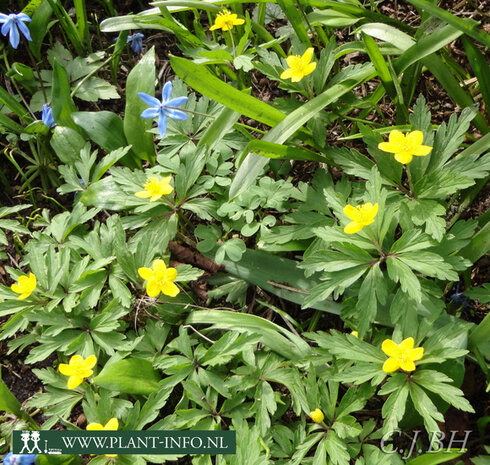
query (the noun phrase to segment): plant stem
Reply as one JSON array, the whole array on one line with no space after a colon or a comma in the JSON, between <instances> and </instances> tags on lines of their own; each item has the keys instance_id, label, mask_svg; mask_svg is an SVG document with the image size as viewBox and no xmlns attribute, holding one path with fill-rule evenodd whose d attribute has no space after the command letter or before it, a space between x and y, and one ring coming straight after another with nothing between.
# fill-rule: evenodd
<instances>
[{"instance_id":1,"label":"plant stem","mask_svg":"<svg viewBox=\"0 0 490 465\"><path fill-rule=\"evenodd\" d=\"M412 195L413 193L413 184L411 172L409 167L407 164L406 169L407 177L409 185L409 190Z\"/></svg>"},{"instance_id":2,"label":"plant stem","mask_svg":"<svg viewBox=\"0 0 490 465\"><path fill-rule=\"evenodd\" d=\"M232 44L233 58L236 59L236 53L235 44L232 31L231 28L229 31Z\"/></svg>"}]
</instances>

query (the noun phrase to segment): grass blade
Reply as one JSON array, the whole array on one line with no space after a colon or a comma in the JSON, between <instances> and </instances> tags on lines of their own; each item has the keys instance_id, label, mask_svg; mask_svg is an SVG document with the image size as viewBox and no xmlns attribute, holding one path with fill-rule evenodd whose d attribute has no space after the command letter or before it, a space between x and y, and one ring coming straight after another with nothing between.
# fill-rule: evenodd
<instances>
[{"instance_id":1,"label":"grass blade","mask_svg":"<svg viewBox=\"0 0 490 465\"><path fill-rule=\"evenodd\" d=\"M171 55L170 62L175 73L180 77L191 87L195 90L239 113L270 126L274 126L284 119L285 115L279 110L268 104L238 90L230 85L225 83L208 71L206 67L196 64L189 60Z\"/></svg>"},{"instance_id":2,"label":"grass blade","mask_svg":"<svg viewBox=\"0 0 490 465\"><path fill-rule=\"evenodd\" d=\"M365 45L369 56L385 89L392 100L395 101L397 98L395 87L390 72L386 63L376 43L372 37L366 34L362 34Z\"/></svg>"},{"instance_id":3,"label":"grass blade","mask_svg":"<svg viewBox=\"0 0 490 465\"><path fill-rule=\"evenodd\" d=\"M486 107L488 116L490 114L490 67L485 57L475 45L470 40L465 37L462 37L462 41L470 64L478 80L479 85Z\"/></svg>"},{"instance_id":4,"label":"grass blade","mask_svg":"<svg viewBox=\"0 0 490 465\"><path fill-rule=\"evenodd\" d=\"M301 14L293 0L277 0L278 5L280 6L293 28L301 42L307 46L307 47L311 47L311 42L309 38L308 33L305 27L303 19Z\"/></svg>"},{"instance_id":5,"label":"grass blade","mask_svg":"<svg viewBox=\"0 0 490 465\"><path fill-rule=\"evenodd\" d=\"M419 8L424 10L432 16L434 16L444 21L455 28L466 34L487 47L490 47L490 35L478 28L479 24L478 22L468 18L460 18L437 6L426 0L406 0L411 4Z\"/></svg>"}]
</instances>

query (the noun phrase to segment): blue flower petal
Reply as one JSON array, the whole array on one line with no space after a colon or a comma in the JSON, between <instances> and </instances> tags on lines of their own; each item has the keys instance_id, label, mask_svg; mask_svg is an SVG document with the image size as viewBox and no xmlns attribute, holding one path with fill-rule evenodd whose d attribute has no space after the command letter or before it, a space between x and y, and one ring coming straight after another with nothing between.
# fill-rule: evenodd
<instances>
[{"instance_id":1,"label":"blue flower petal","mask_svg":"<svg viewBox=\"0 0 490 465\"><path fill-rule=\"evenodd\" d=\"M155 108L148 108L142 112L140 116L145 119L150 119L155 117L159 115L160 114L160 110Z\"/></svg>"},{"instance_id":2,"label":"blue flower petal","mask_svg":"<svg viewBox=\"0 0 490 465\"><path fill-rule=\"evenodd\" d=\"M139 91L138 95L145 103L151 107L158 108L160 107L161 103L158 99L147 94Z\"/></svg>"},{"instance_id":3,"label":"blue flower petal","mask_svg":"<svg viewBox=\"0 0 490 465\"><path fill-rule=\"evenodd\" d=\"M19 21L18 23L18 27L22 33L28 41L32 41L30 34L30 32L28 28L23 22Z\"/></svg>"},{"instance_id":4,"label":"blue flower petal","mask_svg":"<svg viewBox=\"0 0 490 465\"><path fill-rule=\"evenodd\" d=\"M10 18L10 16L3 13L0 13L0 23L4 23L8 21Z\"/></svg>"},{"instance_id":5,"label":"blue flower petal","mask_svg":"<svg viewBox=\"0 0 490 465\"><path fill-rule=\"evenodd\" d=\"M26 14L24 13L20 13L16 15L17 17L20 21L25 21L29 22L33 20Z\"/></svg>"},{"instance_id":6,"label":"blue flower petal","mask_svg":"<svg viewBox=\"0 0 490 465\"><path fill-rule=\"evenodd\" d=\"M165 103L169 101L171 97L173 86L171 81L167 81L164 86L162 92L162 103Z\"/></svg>"},{"instance_id":7,"label":"blue flower petal","mask_svg":"<svg viewBox=\"0 0 490 465\"><path fill-rule=\"evenodd\" d=\"M167 119L166 115L162 113L159 118L158 123L159 134L160 138L163 138L165 136L167 128Z\"/></svg>"},{"instance_id":8,"label":"blue flower petal","mask_svg":"<svg viewBox=\"0 0 490 465\"><path fill-rule=\"evenodd\" d=\"M177 97L173 99L172 99L165 104L166 107L176 107L180 106L188 101L188 97L184 96L180 96L182 97Z\"/></svg>"},{"instance_id":9,"label":"blue flower petal","mask_svg":"<svg viewBox=\"0 0 490 465\"><path fill-rule=\"evenodd\" d=\"M10 32L9 39L12 46L15 50L18 47L20 39L20 35L17 27L14 23L10 28Z\"/></svg>"},{"instance_id":10,"label":"blue flower petal","mask_svg":"<svg viewBox=\"0 0 490 465\"><path fill-rule=\"evenodd\" d=\"M165 114L169 117L173 119L180 120L184 120L188 118L188 114L183 112L179 110L173 109L169 109L165 108Z\"/></svg>"},{"instance_id":11,"label":"blue flower petal","mask_svg":"<svg viewBox=\"0 0 490 465\"><path fill-rule=\"evenodd\" d=\"M12 26L13 22L14 21L10 18L8 18L6 22L5 21L1 29L1 33L5 36L8 34Z\"/></svg>"}]
</instances>

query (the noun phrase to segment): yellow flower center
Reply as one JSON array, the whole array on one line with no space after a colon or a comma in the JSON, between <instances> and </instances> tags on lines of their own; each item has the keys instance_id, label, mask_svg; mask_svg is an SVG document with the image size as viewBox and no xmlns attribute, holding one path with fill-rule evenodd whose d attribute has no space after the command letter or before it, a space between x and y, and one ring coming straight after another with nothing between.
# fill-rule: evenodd
<instances>
[{"instance_id":1,"label":"yellow flower center","mask_svg":"<svg viewBox=\"0 0 490 465\"><path fill-rule=\"evenodd\" d=\"M151 195L160 195L162 190L162 186L161 185L156 179L149 181L148 180L144 187Z\"/></svg>"},{"instance_id":2,"label":"yellow flower center","mask_svg":"<svg viewBox=\"0 0 490 465\"><path fill-rule=\"evenodd\" d=\"M372 207L366 205L363 205L356 207L356 209L359 215L359 218L358 222L361 223L371 222L373 218L372 211Z\"/></svg>"}]
</instances>

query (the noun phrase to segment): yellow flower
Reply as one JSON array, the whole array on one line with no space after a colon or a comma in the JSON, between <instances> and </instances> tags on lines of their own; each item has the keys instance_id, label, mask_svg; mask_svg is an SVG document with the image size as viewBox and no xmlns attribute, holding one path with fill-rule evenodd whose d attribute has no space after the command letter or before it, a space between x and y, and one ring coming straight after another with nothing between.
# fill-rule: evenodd
<instances>
[{"instance_id":1,"label":"yellow flower","mask_svg":"<svg viewBox=\"0 0 490 465\"><path fill-rule=\"evenodd\" d=\"M316 423L320 423L323 422L324 418L324 415L322 411L318 408L311 412L310 411L310 416L312 420Z\"/></svg>"},{"instance_id":2,"label":"yellow flower","mask_svg":"<svg viewBox=\"0 0 490 465\"><path fill-rule=\"evenodd\" d=\"M118 422L117 418L111 418L106 424L104 427L102 424L96 423L91 423L87 425L86 430L91 431L114 431L118 430L119 423ZM105 456L110 457L115 457L118 455L114 454L105 454Z\"/></svg>"},{"instance_id":3,"label":"yellow flower","mask_svg":"<svg viewBox=\"0 0 490 465\"><path fill-rule=\"evenodd\" d=\"M374 219L378 211L378 203L373 205L369 202L359 206L355 207L350 205L345 206L343 210L344 214L351 220L351 223L347 224L344 229L344 232L348 234L353 234L361 230L365 226L369 225L374 222Z\"/></svg>"},{"instance_id":4,"label":"yellow flower","mask_svg":"<svg viewBox=\"0 0 490 465\"><path fill-rule=\"evenodd\" d=\"M80 385L85 379L93 374L92 368L96 365L97 359L94 355L90 355L85 361L81 355L73 355L70 359L68 364L61 363L58 367L59 372L64 375L69 377L67 384L67 389L74 389Z\"/></svg>"},{"instance_id":5,"label":"yellow flower","mask_svg":"<svg viewBox=\"0 0 490 465\"><path fill-rule=\"evenodd\" d=\"M17 298L17 300L23 300L30 296L36 287L37 283L36 276L30 271L29 276L23 275L19 277L17 283L12 284L11 287L12 291L18 294L20 294Z\"/></svg>"},{"instance_id":6,"label":"yellow flower","mask_svg":"<svg viewBox=\"0 0 490 465\"><path fill-rule=\"evenodd\" d=\"M359 336L358 331L355 331L355 330L350 333L350 334L357 338L359 338Z\"/></svg>"},{"instance_id":7,"label":"yellow flower","mask_svg":"<svg viewBox=\"0 0 490 465\"><path fill-rule=\"evenodd\" d=\"M390 357L385 362L383 366L383 371L390 373L395 371L400 368L405 371L409 372L415 370L415 366L414 361L420 360L423 357L424 349L421 347L413 349L414 343L414 339L410 337L400 343L400 345L389 339L385 340L382 344L382 349L385 354Z\"/></svg>"},{"instance_id":8,"label":"yellow flower","mask_svg":"<svg viewBox=\"0 0 490 465\"><path fill-rule=\"evenodd\" d=\"M222 29L224 31L232 30L234 26L244 24L245 20L237 18L237 14L233 14L225 9L216 16L214 25L210 27L211 31L218 29Z\"/></svg>"},{"instance_id":9,"label":"yellow flower","mask_svg":"<svg viewBox=\"0 0 490 465\"><path fill-rule=\"evenodd\" d=\"M164 261L159 259L153 261L152 265L152 269L144 267L138 269L138 272L141 277L147 281L146 290L149 297L156 297L161 293L174 297L180 292L179 288L173 283L177 276L177 270L174 268L167 268Z\"/></svg>"},{"instance_id":10,"label":"yellow flower","mask_svg":"<svg viewBox=\"0 0 490 465\"><path fill-rule=\"evenodd\" d=\"M306 50L302 56L296 55L292 55L288 56L286 60L289 68L284 71L283 72L280 77L282 79L287 79L291 78L292 82L298 82L305 76L311 73L315 70L316 66L316 62L309 63L313 56L314 49L311 47Z\"/></svg>"},{"instance_id":11,"label":"yellow flower","mask_svg":"<svg viewBox=\"0 0 490 465\"><path fill-rule=\"evenodd\" d=\"M143 191L136 192L135 196L139 198L150 198L150 202L154 202L163 196L169 194L173 191L173 187L169 184L171 179L171 175L159 180L155 177L151 177L147 180Z\"/></svg>"},{"instance_id":12,"label":"yellow flower","mask_svg":"<svg viewBox=\"0 0 490 465\"><path fill-rule=\"evenodd\" d=\"M389 135L389 142L383 142L378 144L378 148L386 152L394 153L397 161L403 164L407 164L412 161L413 155L418 156L427 156L433 148L430 146L422 145L423 139L423 132L418 130L410 132L405 135L401 132L397 130L392 130Z\"/></svg>"}]
</instances>

